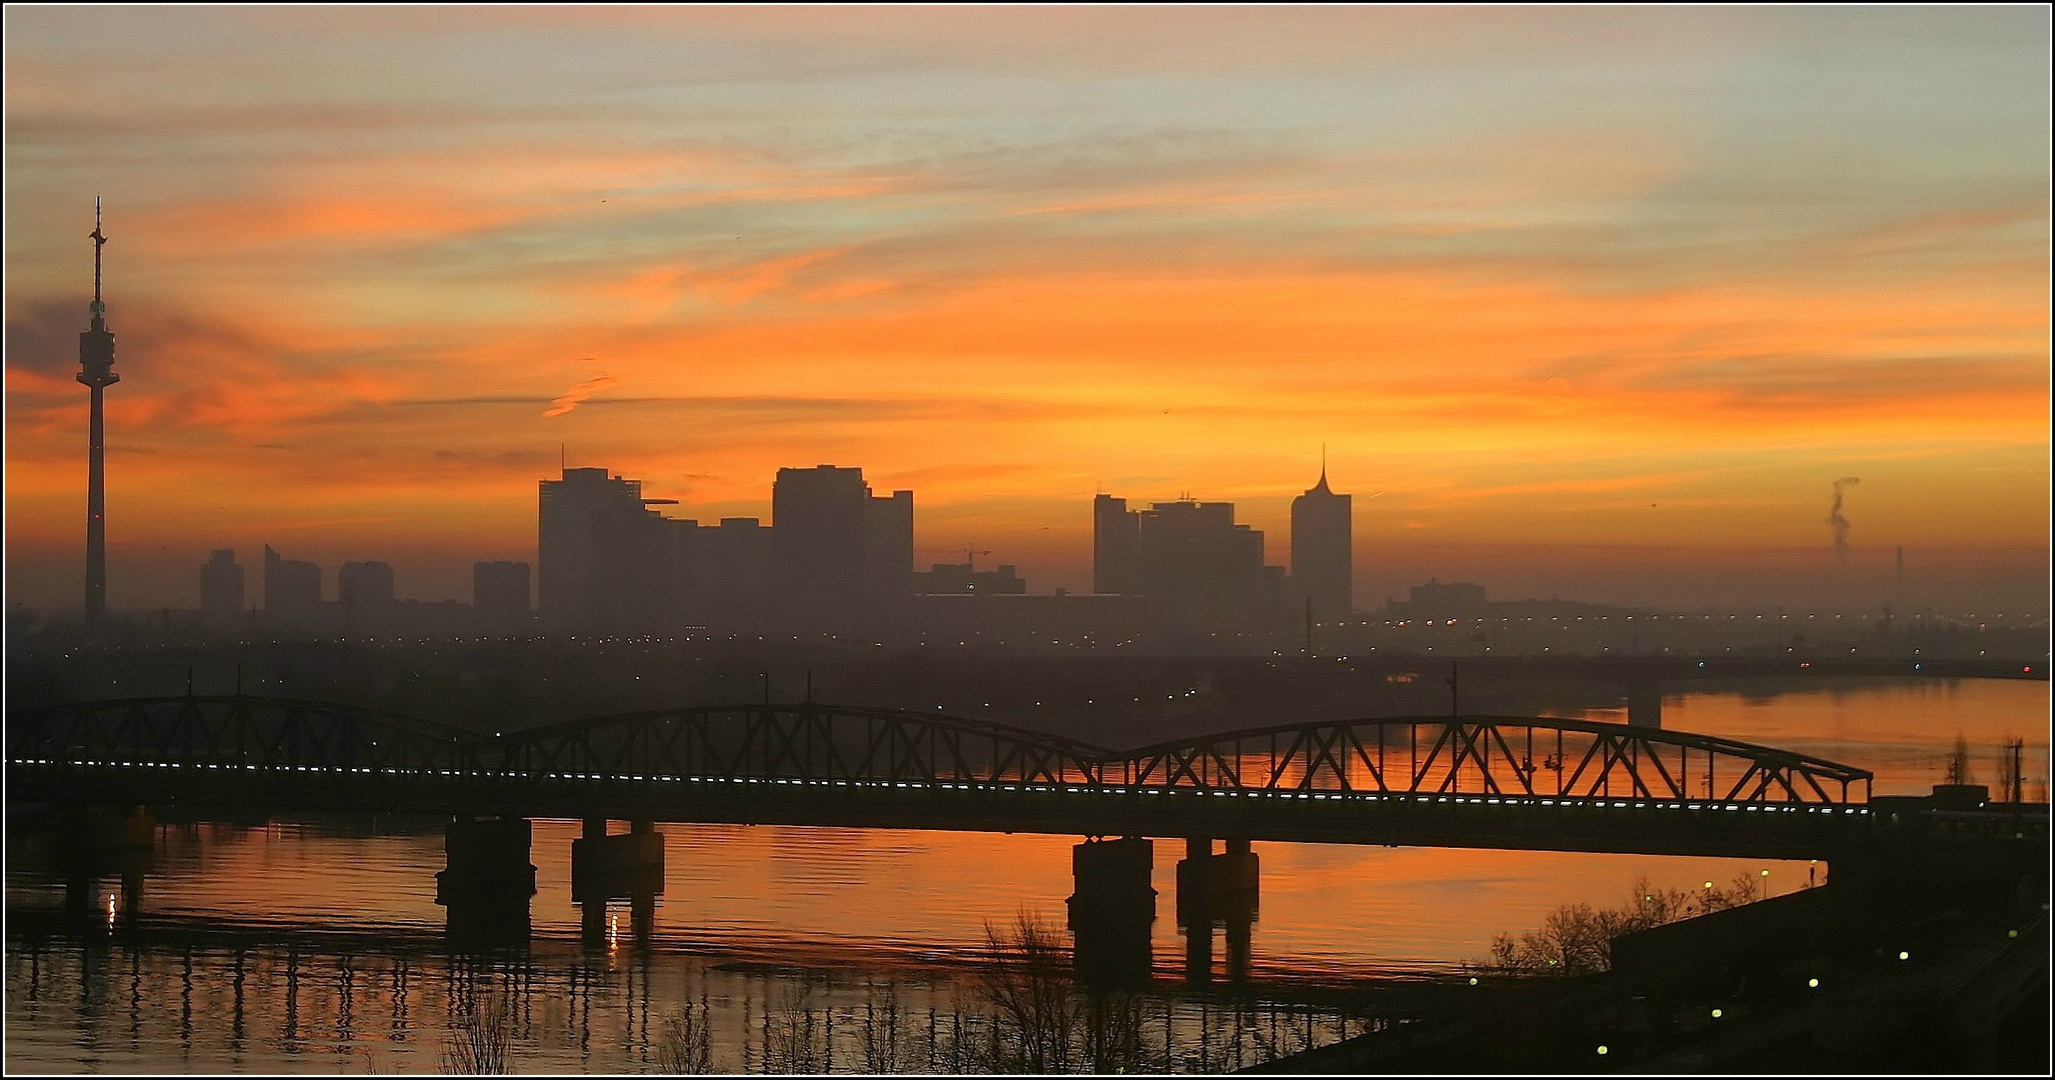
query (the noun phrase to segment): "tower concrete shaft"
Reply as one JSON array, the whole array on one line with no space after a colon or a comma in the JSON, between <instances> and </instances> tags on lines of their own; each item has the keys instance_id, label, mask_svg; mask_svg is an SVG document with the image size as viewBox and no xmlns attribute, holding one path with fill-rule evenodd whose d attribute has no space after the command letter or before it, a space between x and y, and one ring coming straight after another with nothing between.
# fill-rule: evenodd
<instances>
[{"instance_id":1,"label":"tower concrete shaft","mask_svg":"<svg viewBox=\"0 0 2055 1080\"><path fill-rule=\"evenodd\" d=\"M76 381L90 388L89 461L86 548L85 612L89 621L97 621L106 614L104 411L104 390L121 379L112 370L115 349L114 334L106 328L105 307L101 294L101 249L107 239L102 232L99 203L96 198L96 228L89 236L94 242L95 270L95 295L90 307L90 328L79 336L81 369Z\"/></svg>"}]
</instances>

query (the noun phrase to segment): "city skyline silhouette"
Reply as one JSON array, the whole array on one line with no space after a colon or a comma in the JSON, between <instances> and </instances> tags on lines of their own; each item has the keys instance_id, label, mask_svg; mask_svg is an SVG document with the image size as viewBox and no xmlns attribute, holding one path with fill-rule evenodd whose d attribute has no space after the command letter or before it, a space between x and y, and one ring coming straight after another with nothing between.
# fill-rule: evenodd
<instances>
[{"instance_id":1,"label":"city skyline silhouette","mask_svg":"<svg viewBox=\"0 0 2055 1080\"><path fill-rule=\"evenodd\" d=\"M190 604L190 567L216 548L285 543L328 566L369 557L402 566L401 591L428 600L465 595L474 561L534 560L524 493L558 458L635 475L703 520L768 515L761 478L793 463L859 462L876 486L923 493L916 548L993 548L1038 589L1090 589L1089 518L1075 507L1096 490L1229 501L1274 543L1325 455L1358 494L1353 531L1356 589L1382 598L1431 577L1485 580L1506 595L1667 604L1881 604L1899 546L1920 604L1969 612L2046 590L2047 445L2043 155L2017 133L2043 127L2025 12L1500 13L1316 10L1271 14L1238 52L1242 14L1198 11L1173 33L1142 12L1092 12L1093 50L1066 52L1068 29L1026 12L765 14L649 10L554 40L550 14L474 24L600 62L547 68L522 89L487 80L458 87L396 59L389 98L370 98L332 37L200 12L142 11L124 23L51 8L15 17L16 88L8 318L10 591L39 608L78 604L81 393L73 378L86 279L83 190L105 192L126 379L109 404L110 595L117 609ZM904 41L904 52L797 90L774 57L869 56L868 33ZM441 16L336 12L373 50L398 50ZM297 58L270 112L233 107L264 56ZM661 73L665 45L726 50L722 80ZM1414 114L1370 104L1427 69L1444 73ZM450 71L492 70L491 49L468 30L451 37ZM1828 485L1847 476L1848 559L1834 559ZM39 89L56 69L91 74L93 96ZM1507 58L1513 41L1535 42L1547 79ZM1801 110L1734 87L1788 85ZM615 81L647 86L647 100L622 105ZM995 32L1019 47L978 64ZM564 125L562 108L585 109L601 126ZM1800 60L1789 41L1832 42ZM1054 96L1004 93L1014 78Z\"/></svg>"}]
</instances>

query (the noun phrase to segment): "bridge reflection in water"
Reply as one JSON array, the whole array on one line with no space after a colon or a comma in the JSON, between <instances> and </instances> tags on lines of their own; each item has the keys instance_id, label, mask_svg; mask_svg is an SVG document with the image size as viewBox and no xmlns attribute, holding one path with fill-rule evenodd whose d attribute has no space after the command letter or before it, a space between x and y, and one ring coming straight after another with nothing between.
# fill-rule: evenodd
<instances>
[{"instance_id":1,"label":"bridge reflection in water","mask_svg":"<svg viewBox=\"0 0 2055 1080\"><path fill-rule=\"evenodd\" d=\"M351 811L450 815L447 867L438 879L453 935L523 938L534 884L526 818L561 817L586 821L573 853L574 898L586 905L588 938L615 933L605 902L629 900L631 930L647 927L662 877L661 821L1077 834L1071 915L1080 965L1115 979L1147 974L1148 927L1156 913L1147 836L1185 840L1176 900L1192 973L1211 972L1214 926L1225 928L1229 972L1245 967L1259 879L1253 840L1830 860L1869 831L1870 772L1787 750L1655 728L1564 719L1467 716L1362 719L1246 730L1119 751L990 722L917 712L807 704L661 710L589 719L489 735L356 707L283 698L188 696L85 703L24 712L8 718L7 773L10 800L173 808L177 813ZM608 820L630 822L628 834L608 835Z\"/></svg>"}]
</instances>

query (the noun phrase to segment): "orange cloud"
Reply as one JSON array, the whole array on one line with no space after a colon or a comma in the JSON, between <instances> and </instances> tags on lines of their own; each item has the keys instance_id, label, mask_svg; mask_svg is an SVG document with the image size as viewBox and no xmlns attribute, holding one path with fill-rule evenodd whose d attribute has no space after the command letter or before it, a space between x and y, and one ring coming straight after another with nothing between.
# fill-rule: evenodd
<instances>
[{"instance_id":1,"label":"orange cloud","mask_svg":"<svg viewBox=\"0 0 2055 1080\"><path fill-rule=\"evenodd\" d=\"M618 378L609 374L603 374L578 384L565 393L552 401L550 407L542 412L543 417L556 417L570 412L600 389L619 382Z\"/></svg>"}]
</instances>

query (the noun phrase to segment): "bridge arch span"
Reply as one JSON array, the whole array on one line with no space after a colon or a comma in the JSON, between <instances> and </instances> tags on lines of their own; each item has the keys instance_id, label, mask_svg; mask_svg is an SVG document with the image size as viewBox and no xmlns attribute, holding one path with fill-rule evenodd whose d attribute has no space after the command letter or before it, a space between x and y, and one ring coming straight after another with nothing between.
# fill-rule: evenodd
<instances>
[{"instance_id":1,"label":"bridge arch span","mask_svg":"<svg viewBox=\"0 0 2055 1080\"><path fill-rule=\"evenodd\" d=\"M495 768L517 773L832 781L917 782L950 781L1096 784L1106 782L1105 768L1119 757L1105 748L1005 724L920 711L803 704L708 707L643 711L554 723L512 732L494 742Z\"/></svg>"},{"instance_id":2,"label":"bridge arch span","mask_svg":"<svg viewBox=\"0 0 2055 1080\"><path fill-rule=\"evenodd\" d=\"M1718 737L1569 718L1484 716L1377 718L1277 725L1159 743L1124 753L1127 782L1138 785L1216 787L1244 790L1366 792L1429 795L1470 794L1568 798L1625 797L1734 803L1803 802L1830 804L1868 801L1871 772L1788 750Z\"/></svg>"}]
</instances>

